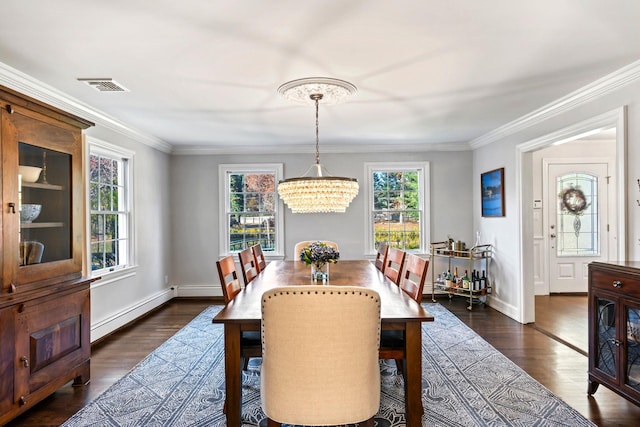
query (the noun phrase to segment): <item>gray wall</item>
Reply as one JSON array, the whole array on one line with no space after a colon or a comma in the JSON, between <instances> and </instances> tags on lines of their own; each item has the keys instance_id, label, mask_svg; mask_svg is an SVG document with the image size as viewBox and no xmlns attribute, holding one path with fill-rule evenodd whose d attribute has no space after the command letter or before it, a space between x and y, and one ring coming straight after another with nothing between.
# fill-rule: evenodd
<instances>
[{"instance_id":1,"label":"gray wall","mask_svg":"<svg viewBox=\"0 0 640 427\"><path fill-rule=\"evenodd\" d=\"M441 240L450 235L454 238L471 242L474 234L472 227L472 153L468 151L441 152L322 154L321 161L332 175L358 178L361 188L359 194L344 214L293 214L285 207L284 227L286 259L292 259L293 246L299 241L319 238L339 242L342 259L361 259L366 256L364 243L366 211L364 193L364 163L369 162L406 162L430 161L431 199L428 203L431 214L431 241ZM221 295L214 261L219 259L219 223L218 164L283 163L285 177L301 176L314 162L313 154L288 154L284 155L174 155L171 159L170 175L172 252L170 273L172 285L176 285L180 295Z\"/></svg>"},{"instance_id":2,"label":"gray wall","mask_svg":"<svg viewBox=\"0 0 640 427\"><path fill-rule=\"evenodd\" d=\"M85 135L122 147L135 153L133 175L134 188L133 209L134 213L133 222L135 249L135 265L130 269L105 275L103 279L93 284L91 292L91 307L92 341L131 321L173 297L174 293L165 282L171 257L169 188L170 155L133 140L104 127L98 125L87 130Z\"/></svg>"}]
</instances>

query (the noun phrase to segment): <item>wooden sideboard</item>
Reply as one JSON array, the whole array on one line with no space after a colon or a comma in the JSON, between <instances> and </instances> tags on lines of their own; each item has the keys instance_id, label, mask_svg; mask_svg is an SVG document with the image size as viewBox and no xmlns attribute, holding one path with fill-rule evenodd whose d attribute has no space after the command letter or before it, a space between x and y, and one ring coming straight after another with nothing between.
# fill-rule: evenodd
<instances>
[{"instance_id":1,"label":"wooden sideboard","mask_svg":"<svg viewBox=\"0 0 640 427\"><path fill-rule=\"evenodd\" d=\"M84 384L90 379L90 282L96 280L81 276L86 264L83 169L83 145L82 130L93 124L87 121L0 86L0 185L2 200L0 251L0 416L0 426L8 422L67 383ZM29 209L33 209L38 215L27 216Z\"/></svg>"},{"instance_id":2,"label":"wooden sideboard","mask_svg":"<svg viewBox=\"0 0 640 427\"><path fill-rule=\"evenodd\" d=\"M594 262L589 265L589 353L588 394L592 395L596 391L600 383L640 406L640 262L601 263Z\"/></svg>"}]
</instances>

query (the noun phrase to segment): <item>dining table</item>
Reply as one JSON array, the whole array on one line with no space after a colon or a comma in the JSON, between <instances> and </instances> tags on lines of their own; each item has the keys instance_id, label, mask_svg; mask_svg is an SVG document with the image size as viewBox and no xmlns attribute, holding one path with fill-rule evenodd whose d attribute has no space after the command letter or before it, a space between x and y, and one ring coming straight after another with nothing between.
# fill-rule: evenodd
<instances>
[{"instance_id":1,"label":"dining table","mask_svg":"<svg viewBox=\"0 0 640 427\"><path fill-rule=\"evenodd\" d=\"M260 331L261 317L261 297L265 291L278 287L317 284L317 286L359 286L375 290L380 295L381 307L381 330L404 331L404 366L405 418L407 427L419 427L424 413L421 396L422 392L422 339L421 328L422 322L430 322L435 319L423 306L410 297L398 286L386 277L369 260L343 260L329 265L329 273L327 282L312 281L310 267L299 261L280 260L271 262L250 283L213 318L213 323L224 324L226 412L227 426L242 426L242 369L241 336L243 331Z\"/></svg>"}]
</instances>

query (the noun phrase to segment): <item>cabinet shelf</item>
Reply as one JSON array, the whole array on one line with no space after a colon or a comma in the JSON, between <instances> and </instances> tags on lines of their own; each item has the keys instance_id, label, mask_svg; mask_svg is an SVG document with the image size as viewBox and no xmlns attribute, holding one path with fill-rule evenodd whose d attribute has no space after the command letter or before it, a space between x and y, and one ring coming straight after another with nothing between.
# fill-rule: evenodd
<instances>
[{"instance_id":1,"label":"cabinet shelf","mask_svg":"<svg viewBox=\"0 0 640 427\"><path fill-rule=\"evenodd\" d=\"M66 225L62 222L40 222L36 223L21 223L20 227L24 229L29 229L50 228L56 228L63 227Z\"/></svg>"},{"instance_id":2,"label":"cabinet shelf","mask_svg":"<svg viewBox=\"0 0 640 427\"><path fill-rule=\"evenodd\" d=\"M439 290L451 294L455 294L459 295L479 297L487 294L489 288L485 287L480 289L470 289L462 287L456 286L448 286L442 282L436 282L435 285L436 290Z\"/></svg>"},{"instance_id":3,"label":"cabinet shelf","mask_svg":"<svg viewBox=\"0 0 640 427\"><path fill-rule=\"evenodd\" d=\"M48 184L38 183L30 183L24 182L20 185L25 188L43 189L47 190L51 190L60 191L65 190L65 187L61 185Z\"/></svg>"}]
</instances>

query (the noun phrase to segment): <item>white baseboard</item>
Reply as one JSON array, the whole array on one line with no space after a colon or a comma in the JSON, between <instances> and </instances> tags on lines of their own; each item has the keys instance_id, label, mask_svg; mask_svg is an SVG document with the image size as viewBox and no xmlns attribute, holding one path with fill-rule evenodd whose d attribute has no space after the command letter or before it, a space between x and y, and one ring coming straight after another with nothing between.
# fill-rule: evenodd
<instances>
[{"instance_id":1,"label":"white baseboard","mask_svg":"<svg viewBox=\"0 0 640 427\"><path fill-rule=\"evenodd\" d=\"M133 321L159 306L174 298L176 291L169 288L144 299L146 300L139 301L104 319L91 325L91 342L95 341L123 326Z\"/></svg>"},{"instance_id":2,"label":"white baseboard","mask_svg":"<svg viewBox=\"0 0 640 427\"><path fill-rule=\"evenodd\" d=\"M534 295L549 295L549 288L547 284L543 281L537 282L538 281L534 282Z\"/></svg>"},{"instance_id":3,"label":"white baseboard","mask_svg":"<svg viewBox=\"0 0 640 427\"><path fill-rule=\"evenodd\" d=\"M217 284L213 285L208 284L206 285L197 285L175 285L173 286L176 297L223 297L222 290L221 286Z\"/></svg>"},{"instance_id":4,"label":"white baseboard","mask_svg":"<svg viewBox=\"0 0 640 427\"><path fill-rule=\"evenodd\" d=\"M487 300L487 304L492 308L521 323L519 310L516 307L501 300L495 296L490 296Z\"/></svg>"}]
</instances>

